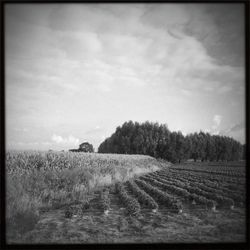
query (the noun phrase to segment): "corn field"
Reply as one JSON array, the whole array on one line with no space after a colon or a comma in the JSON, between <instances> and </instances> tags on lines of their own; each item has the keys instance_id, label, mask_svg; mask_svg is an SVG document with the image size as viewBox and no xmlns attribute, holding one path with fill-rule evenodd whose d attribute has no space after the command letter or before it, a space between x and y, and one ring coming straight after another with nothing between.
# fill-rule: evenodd
<instances>
[{"instance_id":1,"label":"corn field","mask_svg":"<svg viewBox=\"0 0 250 250\"><path fill-rule=\"evenodd\" d=\"M68 204L83 203L87 201L90 194L95 190L101 187L107 186L118 181L125 181L133 176L157 170L159 163L153 158L148 156L134 155L103 154L91 153L55 152L24 151L10 151L6 153L6 178L7 186L6 203L7 207L6 211L7 231L15 231L17 228L24 232L30 230L39 219L39 210L49 208L59 208Z\"/></svg>"}]
</instances>

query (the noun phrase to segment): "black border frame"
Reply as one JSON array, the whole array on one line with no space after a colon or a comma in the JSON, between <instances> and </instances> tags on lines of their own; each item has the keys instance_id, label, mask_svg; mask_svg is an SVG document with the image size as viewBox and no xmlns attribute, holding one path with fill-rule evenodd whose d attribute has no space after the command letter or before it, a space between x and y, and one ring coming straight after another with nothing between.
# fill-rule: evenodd
<instances>
[{"instance_id":1,"label":"black border frame","mask_svg":"<svg viewBox=\"0 0 250 250\"><path fill-rule=\"evenodd\" d=\"M1 160L0 167L0 210L1 214L0 221L0 243L1 249L87 249L94 249L98 248L105 249L126 249L132 247L139 249L196 249L250 249L249 230L250 219L249 214L249 199L248 195L250 194L249 176L250 172L249 167L250 152L249 143L250 136L249 131L250 120L249 119L249 96L250 92L249 83L249 50L250 46L249 42L249 30L250 32L249 22L250 2L247 0L227 0L222 0L218 1L214 0L194 0L190 1L180 0L155 0L157 1L143 0L111 1L106 0L100 1L96 0L90 1L81 1L77 0L69 1L59 1L40 0L36 1L28 0L21 1L13 0L3 0L1 3L1 16L0 20L1 30L1 73L0 96L0 115L1 119L0 128L0 162ZM5 236L6 229L5 218L5 190L6 192L5 183L5 66L5 53L4 30L4 6L7 4L28 4L26 3L33 4L39 3L42 4L50 4L61 3L65 4L78 3L131 3L129 4L138 3L206 3L204 4L213 3L227 3L244 4L245 10L245 89L245 108L246 144L246 212L246 243L179 243L141 243L143 244L133 243L107 244L7 244Z\"/></svg>"}]
</instances>

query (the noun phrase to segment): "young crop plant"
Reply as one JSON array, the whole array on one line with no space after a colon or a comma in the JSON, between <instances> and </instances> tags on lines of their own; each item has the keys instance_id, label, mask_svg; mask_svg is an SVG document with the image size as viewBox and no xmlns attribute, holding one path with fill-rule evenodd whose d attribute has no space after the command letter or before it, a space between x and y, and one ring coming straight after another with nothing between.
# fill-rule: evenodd
<instances>
[{"instance_id":1,"label":"young crop plant","mask_svg":"<svg viewBox=\"0 0 250 250\"><path fill-rule=\"evenodd\" d=\"M231 181L237 181L238 178L244 178L245 176L245 174L244 173L240 173L233 171L216 171L200 169L190 168L180 167L178 168L170 168L171 172L173 169L174 171L176 170L180 172L189 172L193 174L197 173L200 174L209 174L211 176L219 177L219 176L224 179L226 178L231 179L233 180Z\"/></svg>"},{"instance_id":2,"label":"young crop plant","mask_svg":"<svg viewBox=\"0 0 250 250\"><path fill-rule=\"evenodd\" d=\"M207 197L207 193L210 193L209 199L210 198L214 199L224 205L230 206L230 208L234 208L234 202L233 200L227 192L227 194L225 193L221 190L213 188L207 186L203 183L199 182L196 180L188 181L189 189L191 192L193 187L193 193L195 189L195 188L200 191L200 195L202 191L204 192L204 196L206 195ZM175 185L180 186L185 189L185 179L178 178L174 181L167 180L163 177L159 178L160 177L155 177L156 179L157 180L164 183L164 186L162 183L161 186L162 186L170 190L171 190L177 194L181 194L183 191L176 189L175 191ZM242 201L242 197L240 196L236 198L233 194L231 195L238 201ZM153 181L156 182L157 185L157 181Z\"/></svg>"},{"instance_id":3,"label":"young crop plant","mask_svg":"<svg viewBox=\"0 0 250 250\"><path fill-rule=\"evenodd\" d=\"M161 180L160 178L157 179L159 180L154 182L165 182L161 184L164 187L177 192L182 192L184 196L185 196L190 199L194 201L192 202L196 202L207 205L209 207L213 207L214 209L216 205L219 198L217 199L215 199L216 195L212 194L214 195L207 196L207 192L206 192L202 190L196 186L194 188L194 185L189 181L184 179L181 181L177 179L176 179L173 181L169 181L165 179ZM190 195L186 196L186 194L187 193ZM176 186L178 189L175 190ZM181 191L184 190L185 190L185 192Z\"/></svg>"},{"instance_id":4,"label":"young crop plant","mask_svg":"<svg viewBox=\"0 0 250 250\"><path fill-rule=\"evenodd\" d=\"M65 215L66 218L71 218L73 215L73 211L72 213L71 209L68 208L67 210L66 208Z\"/></svg>"},{"instance_id":5,"label":"young crop plant","mask_svg":"<svg viewBox=\"0 0 250 250\"><path fill-rule=\"evenodd\" d=\"M182 204L179 200L174 197L171 196L167 193L162 191L146 182L142 180L138 179L136 179L135 182L143 189L152 196L154 197L160 202L165 205L170 209L172 209L176 211L177 212L181 212L182 210Z\"/></svg>"},{"instance_id":6,"label":"young crop plant","mask_svg":"<svg viewBox=\"0 0 250 250\"><path fill-rule=\"evenodd\" d=\"M232 207L234 206L234 201L230 198L224 197L218 194L214 193L207 192L197 187L193 187L189 186L187 188L189 192L196 193L198 195L203 196L209 199L214 200L220 204L220 205L224 205Z\"/></svg>"},{"instance_id":7,"label":"young crop plant","mask_svg":"<svg viewBox=\"0 0 250 250\"><path fill-rule=\"evenodd\" d=\"M160 178L157 178L157 180L148 178L144 178L145 181L146 179L154 185L163 188L164 190L168 190L176 194L176 195L183 196L183 197L196 203L196 202L202 204L203 204L209 207L213 207L215 208L217 204L217 202L212 199L208 199L208 198L201 195L196 194L193 189L188 186L188 184L178 181L179 180L169 182L165 180L161 180Z\"/></svg>"},{"instance_id":8,"label":"young crop plant","mask_svg":"<svg viewBox=\"0 0 250 250\"><path fill-rule=\"evenodd\" d=\"M192 192L191 197L193 200L194 201L195 201L201 204L205 204L208 207L213 209L214 210L216 209L217 203L216 201L208 199L206 197L198 195L194 193L193 194Z\"/></svg>"},{"instance_id":9,"label":"young crop plant","mask_svg":"<svg viewBox=\"0 0 250 250\"><path fill-rule=\"evenodd\" d=\"M134 181L131 180L127 182L128 184L129 189L131 190L133 194L135 194L137 198L140 203L141 204L146 206L150 208L155 212L158 210L158 205L153 198L149 195L137 185Z\"/></svg>"},{"instance_id":10,"label":"young crop plant","mask_svg":"<svg viewBox=\"0 0 250 250\"><path fill-rule=\"evenodd\" d=\"M147 181L144 177L144 180L149 182L154 186L155 186L159 187L176 195L184 197L186 199L190 198L190 193L186 190L181 187L173 185L173 183L170 183L170 184L164 180L160 179L161 178L153 179L147 179Z\"/></svg>"},{"instance_id":11,"label":"young crop plant","mask_svg":"<svg viewBox=\"0 0 250 250\"><path fill-rule=\"evenodd\" d=\"M100 200L101 208L104 212L107 215L110 209L110 205L109 190L107 189L103 191L102 191L100 195Z\"/></svg>"},{"instance_id":12,"label":"young crop plant","mask_svg":"<svg viewBox=\"0 0 250 250\"><path fill-rule=\"evenodd\" d=\"M141 209L140 206L140 205L137 200L130 196L129 196L124 187L119 181L117 184L116 182L116 190L122 202L126 207L128 211L128 213L135 216L139 214Z\"/></svg>"},{"instance_id":13,"label":"young crop plant","mask_svg":"<svg viewBox=\"0 0 250 250\"><path fill-rule=\"evenodd\" d=\"M205 180L203 175L195 173L185 172L182 171L178 174L174 172L171 172L173 179L181 181L183 188L187 189L190 193L195 194L199 196L205 197L206 199L216 201L216 205L218 203L222 206L227 206L233 209L235 201L241 204L244 199L244 195L236 190L237 190L235 185L231 190L225 187L227 182L230 180L227 176L225 179L223 175L217 176L208 176L207 174ZM168 179L164 175L163 180ZM176 185L180 185L178 181L176 181Z\"/></svg>"},{"instance_id":14,"label":"young crop plant","mask_svg":"<svg viewBox=\"0 0 250 250\"><path fill-rule=\"evenodd\" d=\"M190 185L195 185L205 191L214 192L217 194L231 198L235 201L241 203L244 199L244 193L237 189L238 186L235 186L231 189L225 187L225 183L223 182L218 182L214 180L212 181L207 178L205 179L201 176L200 175L196 175L184 174L182 173L181 177L180 175L172 174L172 178L177 179L183 182L187 181L188 180Z\"/></svg>"},{"instance_id":15,"label":"young crop plant","mask_svg":"<svg viewBox=\"0 0 250 250\"><path fill-rule=\"evenodd\" d=\"M201 183L197 181L192 181L191 183L190 181L190 186L199 188L200 189L204 191L209 193L213 193L218 201L219 201L225 205L227 205L231 207L232 209L234 206L234 201L240 202L244 199L242 195L240 194L234 194L233 192L229 193L217 188L213 188L208 186L204 183Z\"/></svg>"}]
</instances>

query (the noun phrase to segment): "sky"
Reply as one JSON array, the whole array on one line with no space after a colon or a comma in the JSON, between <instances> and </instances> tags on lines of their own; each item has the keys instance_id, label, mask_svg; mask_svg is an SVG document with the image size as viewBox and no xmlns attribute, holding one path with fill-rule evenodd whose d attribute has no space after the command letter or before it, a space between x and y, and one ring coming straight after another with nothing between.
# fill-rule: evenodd
<instances>
[{"instance_id":1,"label":"sky","mask_svg":"<svg viewBox=\"0 0 250 250\"><path fill-rule=\"evenodd\" d=\"M92 144L96 151L102 141L113 133L117 127L130 120L140 122L149 121L167 125L170 131L181 131L184 135L202 130L213 134L229 136L245 144L245 72L244 29L244 8L243 4L120 4L36 4L5 4L5 81L6 149L66 150L77 147L80 143L87 141Z\"/></svg>"}]
</instances>

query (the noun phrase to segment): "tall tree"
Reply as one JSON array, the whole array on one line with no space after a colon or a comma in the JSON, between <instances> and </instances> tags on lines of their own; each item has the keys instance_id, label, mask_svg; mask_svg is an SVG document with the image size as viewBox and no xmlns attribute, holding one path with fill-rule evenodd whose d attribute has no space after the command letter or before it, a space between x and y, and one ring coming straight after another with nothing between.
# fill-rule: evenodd
<instances>
[{"instance_id":1,"label":"tall tree","mask_svg":"<svg viewBox=\"0 0 250 250\"><path fill-rule=\"evenodd\" d=\"M115 132L101 143L97 152L104 153L138 154L146 154L158 158L162 158L172 162L177 162L182 160L191 158L195 160L211 160L209 161L218 160L238 160L243 157L244 147L238 142L231 138L202 132L190 134L184 137L181 132L170 132L167 126L163 124L154 123L147 121L143 123L128 121L121 126L117 127Z\"/></svg>"}]
</instances>

